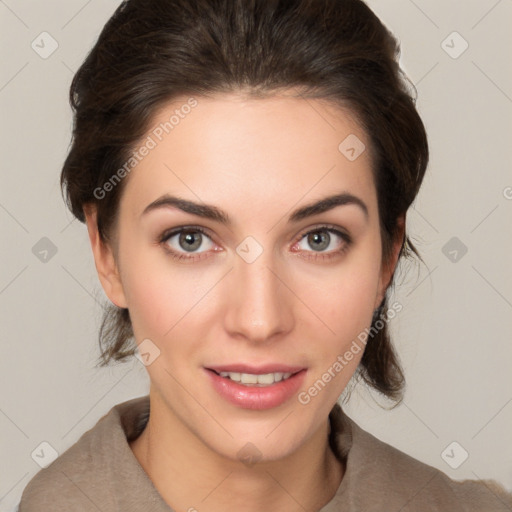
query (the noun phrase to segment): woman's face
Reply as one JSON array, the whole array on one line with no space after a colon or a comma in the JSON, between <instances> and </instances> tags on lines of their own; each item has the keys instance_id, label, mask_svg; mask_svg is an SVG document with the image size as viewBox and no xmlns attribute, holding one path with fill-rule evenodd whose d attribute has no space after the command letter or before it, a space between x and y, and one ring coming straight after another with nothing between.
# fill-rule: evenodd
<instances>
[{"instance_id":1,"label":"woman's face","mask_svg":"<svg viewBox=\"0 0 512 512\"><path fill-rule=\"evenodd\" d=\"M261 458L272 461L292 453L326 422L329 412L358 366L363 350L355 351L354 340L369 327L374 309L380 304L390 275L381 265L381 243L376 191L372 176L368 137L345 112L323 101L285 96L246 100L236 94L176 100L159 111L150 130L137 146L140 160L127 177L120 205L117 246L119 286L103 285L115 304L129 308L135 337L145 355L154 400L166 410L159 413L177 423L216 452L234 460L248 442ZM341 197L320 207L312 206L333 196ZM188 206L181 209L170 197L184 201ZM258 374L268 374L255 386ZM280 374L293 374L279 383ZM353 358L343 357L350 350Z\"/></svg>"}]
</instances>

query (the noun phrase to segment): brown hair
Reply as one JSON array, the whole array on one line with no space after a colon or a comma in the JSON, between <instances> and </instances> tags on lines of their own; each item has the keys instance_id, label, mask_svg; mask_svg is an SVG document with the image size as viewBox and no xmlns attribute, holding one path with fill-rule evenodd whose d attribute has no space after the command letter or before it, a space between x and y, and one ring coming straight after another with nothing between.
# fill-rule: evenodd
<instances>
[{"instance_id":1,"label":"brown hair","mask_svg":"<svg viewBox=\"0 0 512 512\"><path fill-rule=\"evenodd\" d=\"M260 98L296 87L303 98L322 98L349 109L369 136L378 201L384 262L388 260L393 241L399 233L397 219L404 215L418 193L428 162L428 144L425 129L416 109L409 82L397 63L400 49L397 41L362 0L127 0L120 5L103 29L97 41L71 82L70 97L74 118L72 146L62 169L61 183L69 209L80 221L85 222L83 207L88 203L96 205L99 234L104 242L112 241L124 179L101 199L95 194L129 158L137 141L146 133L156 111L174 97L184 95L211 96L223 92L246 91L249 97ZM405 378L387 330L386 318L382 316L384 326L371 333L358 371L360 378L390 399L401 400ZM128 310L107 305L100 333L101 366L131 356L136 348ZM399 256L419 255L406 235ZM372 327L387 307L386 298L373 318Z\"/></svg>"}]
</instances>

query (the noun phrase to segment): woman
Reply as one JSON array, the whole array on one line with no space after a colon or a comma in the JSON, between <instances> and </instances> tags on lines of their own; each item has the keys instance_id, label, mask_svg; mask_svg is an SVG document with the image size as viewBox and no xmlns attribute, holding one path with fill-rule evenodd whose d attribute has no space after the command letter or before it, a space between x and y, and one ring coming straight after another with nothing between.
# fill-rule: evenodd
<instances>
[{"instance_id":1,"label":"woman","mask_svg":"<svg viewBox=\"0 0 512 512\"><path fill-rule=\"evenodd\" d=\"M336 401L354 375L398 404L405 380L385 324L402 306L386 298L399 260L416 252L404 230L407 211L417 194L429 160L426 133L397 62L398 43L361 0L129 0L119 7L73 80L70 96L75 113L74 139L61 176L68 204L75 217L86 223L99 279L113 306L107 311L100 335L103 365L136 354L147 367L151 383L149 396L119 404L55 462L35 476L24 491L19 510L90 510L221 511L243 508L250 511L511 510L512 498L494 482L457 482L371 436L346 416Z\"/></svg>"}]
</instances>

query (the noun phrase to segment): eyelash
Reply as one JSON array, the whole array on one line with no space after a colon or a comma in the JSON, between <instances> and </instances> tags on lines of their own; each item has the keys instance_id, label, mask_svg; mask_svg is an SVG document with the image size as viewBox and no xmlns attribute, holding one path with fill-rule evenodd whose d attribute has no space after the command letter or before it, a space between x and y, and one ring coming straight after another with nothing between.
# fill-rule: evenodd
<instances>
[{"instance_id":1,"label":"eyelash","mask_svg":"<svg viewBox=\"0 0 512 512\"><path fill-rule=\"evenodd\" d=\"M302 233L294 245L310 234L321 232L326 232L334 234L340 237L344 242L343 246L339 249L328 252L305 251L309 253L313 252L314 255L300 256L306 259L319 260L328 260L343 255L349 249L353 242L351 236L331 225L322 225ZM159 243L163 245L165 250L173 259L180 260L192 260L197 261L208 257L208 252L198 253L189 253L195 255L189 256L178 252L168 247L167 243L172 237L183 232L199 233L211 239L207 232L202 228L198 226L185 226L165 231L159 238Z\"/></svg>"}]
</instances>

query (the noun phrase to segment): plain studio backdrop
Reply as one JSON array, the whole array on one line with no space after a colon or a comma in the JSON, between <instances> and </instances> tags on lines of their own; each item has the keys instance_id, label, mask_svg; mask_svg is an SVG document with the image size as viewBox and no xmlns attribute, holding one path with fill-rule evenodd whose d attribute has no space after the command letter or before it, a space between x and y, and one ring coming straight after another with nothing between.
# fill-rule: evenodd
<instances>
[{"instance_id":1,"label":"plain studio backdrop","mask_svg":"<svg viewBox=\"0 0 512 512\"><path fill-rule=\"evenodd\" d=\"M512 0L370 0L369 5L402 42L401 64L418 90L418 108L428 132L432 158L421 193L409 213L407 228L427 264L402 266L389 305L398 300L404 307L391 323L394 340L406 372L407 386L404 402L392 411L379 408L378 397L359 386L345 409L364 429L421 461L441 469L454 479L494 478L512 490L512 276L512 184L511 161L512 119ZM144 366L136 359L110 368L94 368L98 352L97 336L104 297L96 273L85 226L72 218L60 196L59 175L70 141L72 117L68 101L69 82L118 4L118 0L48 0L44 2L9 0L0 2L2 68L0 77L1 155L0 221L2 229L0 285L1 334L2 338L0 416L1 439L0 511L12 511L31 477L40 469L38 454L63 453L117 403L148 393L149 383Z\"/></svg>"}]
</instances>

